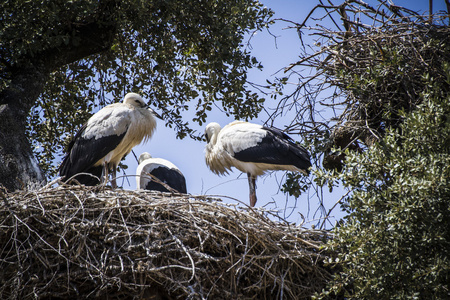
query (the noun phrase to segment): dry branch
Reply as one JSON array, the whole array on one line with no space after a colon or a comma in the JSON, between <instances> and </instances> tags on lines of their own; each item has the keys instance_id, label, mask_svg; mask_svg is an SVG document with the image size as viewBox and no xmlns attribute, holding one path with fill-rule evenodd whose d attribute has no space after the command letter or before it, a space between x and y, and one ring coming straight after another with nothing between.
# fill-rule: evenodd
<instances>
[{"instance_id":1,"label":"dry branch","mask_svg":"<svg viewBox=\"0 0 450 300\"><path fill-rule=\"evenodd\" d=\"M282 116L295 107L296 119L285 129L289 132L298 132L313 145L313 155L324 156L323 166L332 169L342 169L344 155L340 152L333 152L332 148L362 151L378 140L385 134L386 130L398 128L402 121L401 112L414 110L421 101L431 82L448 82L447 71L450 58L450 36L449 15L441 12L431 15L421 15L406 8L393 5L388 1L380 1L376 7L359 0L349 0L335 6L332 1L327 1L328 5L323 5L322 1L310 12L302 22L293 22L281 20L294 25L301 39L306 34L314 37L314 46L300 48L299 60L286 67L284 75L289 77L292 82L298 77L298 84L295 92L284 97L270 117ZM443 85L442 95L447 95L450 90L447 85ZM322 112L330 112L330 108L334 109L332 116L323 117ZM306 74L305 69L310 75L298 76L299 73ZM324 19L332 22L323 23Z\"/></svg>"},{"instance_id":2,"label":"dry branch","mask_svg":"<svg viewBox=\"0 0 450 300\"><path fill-rule=\"evenodd\" d=\"M38 191L4 194L0 208L0 266L2 270L0 278L0 299L78 299L83 298L108 299L308 299L313 293L322 289L331 276L323 264L326 255L319 248L329 236L325 231L308 230L271 220L263 210L240 209L233 205L227 205L215 198L178 194L113 190L76 186L59 186L55 188L47 187Z\"/></svg>"}]
</instances>

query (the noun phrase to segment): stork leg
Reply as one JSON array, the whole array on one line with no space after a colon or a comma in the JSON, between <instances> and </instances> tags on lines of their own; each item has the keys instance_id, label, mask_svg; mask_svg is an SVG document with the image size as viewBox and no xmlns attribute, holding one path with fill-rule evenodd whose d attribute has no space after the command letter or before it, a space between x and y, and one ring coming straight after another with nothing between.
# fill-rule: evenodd
<instances>
[{"instance_id":1,"label":"stork leg","mask_svg":"<svg viewBox=\"0 0 450 300\"><path fill-rule=\"evenodd\" d=\"M103 169L101 179L101 184L106 185L106 182L107 184L109 173L108 175L109 169L108 164L106 161L103 166Z\"/></svg>"},{"instance_id":2,"label":"stork leg","mask_svg":"<svg viewBox=\"0 0 450 300\"><path fill-rule=\"evenodd\" d=\"M257 201L256 192L256 177L252 176L250 173L247 173L249 185L250 207L254 207Z\"/></svg>"},{"instance_id":3,"label":"stork leg","mask_svg":"<svg viewBox=\"0 0 450 300\"><path fill-rule=\"evenodd\" d=\"M113 165L112 178L111 185L113 189L116 189L117 188L116 175L117 169L116 165Z\"/></svg>"}]
</instances>

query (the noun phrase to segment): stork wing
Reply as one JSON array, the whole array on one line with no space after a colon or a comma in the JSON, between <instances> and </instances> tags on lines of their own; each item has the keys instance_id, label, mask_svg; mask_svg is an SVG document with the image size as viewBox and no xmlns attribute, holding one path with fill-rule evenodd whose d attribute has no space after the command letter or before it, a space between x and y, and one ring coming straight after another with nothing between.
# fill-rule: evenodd
<instances>
[{"instance_id":1,"label":"stork wing","mask_svg":"<svg viewBox=\"0 0 450 300\"><path fill-rule=\"evenodd\" d=\"M287 134L276 128L270 128L248 123L244 123L235 128L233 134L224 132L224 136L226 135L230 142L226 143L226 148L235 159L245 162L262 163L277 165L293 165L302 170L306 170L311 166L309 154L306 149L301 146L296 144ZM224 139L221 139L223 144Z\"/></svg>"},{"instance_id":2,"label":"stork wing","mask_svg":"<svg viewBox=\"0 0 450 300\"><path fill-rule=\"evenodd\" d=\"M140 163L137 169L137 174L139 175L137 178L137 187L148 190L154 190L166 192L170 192L162 185L151 178L152 177L147 174L151 174L170 187L176 190L181 193L187 193L186 185L186 181L184 176L181 172L174 164L167 160L159 158L149 158Z\"/></svg>"},{"instance_id":3,"label":"stork wing","mask_svg":"<svg viewBox=\"0 0 450 300\"><path fill-rule=\"evenodd\" d=\"M177 170L173 169L169 169L164 166L160 166L153 169L150 173L152 175L159 179L159 180L175 190L181 193L187 193L185 177ZM170 192L168 189L159 183L149 178L146 183L144 182L146 190L153 190L165 192Z\"/></svg>"},{"instance_id":4,"label":"stork wing","mask_svg":"<svg viewBox=\"0 0 450 300\"><path fill-rule=\"evenodd\" d=\"M91 173L90 171L96 163L119 145L126 133L130 124L130 119L124 116L124 110L118 109L113 104L102 109L88 120L76 134L73 140L69 145L67 154L60 167L60 175L67 179L78 173L84 172Z\"/></svg>"}]
</instances>

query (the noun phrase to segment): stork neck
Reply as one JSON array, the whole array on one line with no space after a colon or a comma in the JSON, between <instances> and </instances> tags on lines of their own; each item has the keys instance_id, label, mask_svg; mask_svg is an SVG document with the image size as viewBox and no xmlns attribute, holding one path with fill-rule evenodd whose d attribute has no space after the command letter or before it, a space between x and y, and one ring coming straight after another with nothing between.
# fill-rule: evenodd
<instances>
[{"instance_id":1,"label":"stork neck","mask_svg":"<svg viewBox=\"0 0 450 300\"><path fill-rule=\"evenodd\" d=\"M214 145L218 142L217 141L219 134L221 130L221 128L219 124L216 124L214 128L213 129L213 133L211 137L211 144Z\"/></svg>"}]
</instances>

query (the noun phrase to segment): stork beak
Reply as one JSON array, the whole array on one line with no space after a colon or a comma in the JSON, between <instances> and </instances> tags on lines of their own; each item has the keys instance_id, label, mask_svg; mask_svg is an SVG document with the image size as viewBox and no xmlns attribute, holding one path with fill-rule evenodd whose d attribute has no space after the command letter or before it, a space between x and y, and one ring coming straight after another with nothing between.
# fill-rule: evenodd
<instances>
[{"instance_id":1,"label":"stork beak","mask_svg":"<svg viewBox=\"0 0 450 300\"><path fill-rule=\"evenodd\" d=\"M147 109L156 117L162 120L164 120L161 115L160 115L153 110L152 108L148 107L148 106L147 104Z\"/></svg>"}]
</instances>

